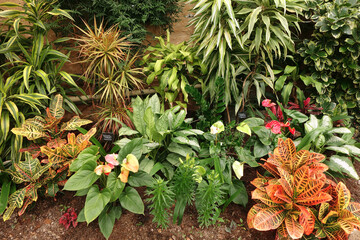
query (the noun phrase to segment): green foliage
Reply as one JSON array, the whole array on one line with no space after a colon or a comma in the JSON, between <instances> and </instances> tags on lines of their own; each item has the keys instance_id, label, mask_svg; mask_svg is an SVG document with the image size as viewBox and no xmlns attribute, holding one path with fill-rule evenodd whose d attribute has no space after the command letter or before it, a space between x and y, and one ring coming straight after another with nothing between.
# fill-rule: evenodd
<instances>
[{"instance_id":1,"label":"green foliage","mask_svg":"<svg viewBox=\"0 0 360 240\"><path fill-rule=\"evenodd\" d=\"M170 42L170 33L168 30L166 43L162 37L155 37L159 40L159 44L154 47L150 46L144 52L150 52L143 57L143 64L146 64L143 70L147 76L146 84L151 84L154 80L158 80L160 86L152 87L161 95L163 102L168 101L171 107L180 92L183 94L183 101L188 103L188 94L185 87L189 84L197 81L202 75L206 73L206 67L196 55L192 47L185 42L182 42L178 44L174 44Z\"/></svg>"},{"instance_id":2,"label":"green foliage","mask_svg":"<svg viewBox=\"0 0 360 240\"><path fill-rule=\"evenodd\" d=\"M151 203L148 207L152 210L150 212L154 217L152 222L156 222L158 227L165 229L168 227L169 217L170 217L169 210L173 204L175 195L171 186L168 186L168 182L160 178L158 178L154 184L148 189L146 193L150 197L146 200Z\"/></svg>"},{"instance_id":3,"label":"green foliage","mask_svg":"<svg viewBox=\"0 0 360 240\"><path fill-rule=\"evenodd\" d=\"M174 177L172 181L172 187L174 190L175 198L176 202L174 212L173 219L173 223L177 222L177 225L181 223L186 206L191 204L195 198L196 185L197 185L194 177L196 174L196 166L194 158L187 158L183 164L182 164L176 169Z\"/></svg>"},{"instance_id":4,"label":"green foliage","mask_svg":"<svg viewBox=\"0 0 360 240\"><path fill-rule=\"evenodd\" d=\"M225 193L222 189L222 186L219 175L212 171L206 176L208 181L204 180L200 183L197 189L196 194L196 205L199 216L198 215L198 220L200 224L200 227L207 227L214 224L221 219L219 216L221 211L219 207L222 205L224 198Z\"/></svg>"},{"instance_id":5,"label":"green foliage","mask_svg":"<svg viewBox=\"0 0 360 240\"><path fill-rule=\"evenodd\" d=\"M298 149L308 149L331 156L325 162L329 167L333 171L346 174L355 179L360 179L352 163L352 159L357 159L360 154L360 148L355 146L356 142L353 138L354 132L353 128L350 129L345 127L334 127L334 121L329 116L325 115L320 120L313 115L310 115L310 119L305 124L305 134L303 138L297 139L299 142Z\"/></svg>"},{"instance_id":6,"label":"green foliage","mask_svg":"<svg viewBox=\"0 0 360 240\"><path fill-rule=\"evenodd\" d=\"M303 45L299 50L300 56L304 59L304 63L314 79L322 83L324 87L322 93L318 98L318 102L336 102L342 105L342 107L349 109L352 115L356 116L357 122L360 117L358 113L360 100L359 83L359 69L358 58L360 53L359 22L359 14L360 6L358 1L346 0L335 1L320 0L316 1L309 1L311 9L309 16L315 24L315 28L313 33L310 38L304 40Z\"/></svg>"},{"instance_id":7,"label":"green foliage","mask_svg":"<svg viewBox=\"0 0 360 240\"><path fill-rule=\"evenodd\" d=\"M204 64L209 66L209 72L205 83L212 99L216 94L215 81L218 76L224 78L226 91L224 99L227 106L234 99L236 103L236 112L241 106L243 108L249 97L251 87L255 86L259 105L261 96L265 94L265 84L273 88L274 74L271 67L275 58L286 57L288 51L295 52L291 29L299 31L298 16L301 16L305 5L303 0L295 1L233 1L229 0L219 1L204 0L206 1L193 0L188 2L195 4L194 9L195 14L191 23L195 28L192 39L198 46L197 54L202 56Z\"/></svg>"},{"instance_id":8,"label":"green foliage","mask_svg":"<svg viewBox=\"0 0 360 240\"><path fill-rule=\"evenodd\" d=\"M225 86L223 79L218 78L216 82L216 88L218 93L212 103L209 102L199 90L192 86L188 85L184 88L194 100L199 108L196 112L197 116L197 120L196 127L198 129L204 130L208 130L212 124L218 121L222 118L222 114L226 109L224 100Z\"/></svg>"},{"instance_id":9,"label":"green foliage","mask_svg":"<svg viewBox=\"0 0 360 240\"><path fill-rule=\"evenodd\" d=\"M12 78L19 94L28 93L38 93L50 96L55 93L60 93L66 100L66 108L79 114L79 110L67 95L71 92L79 91L84 94L83 90L77 86L71 75L61 69L68 60L69 54L65 54L57 50L55 44L64 42L68 40L67 38L58 39L54 41L50 42L48 38L48 33L51 27L46 23L51 20L53 16L62 16L72 20L71 16L64 10L57 8L53 9L53 4L57 1L44 1L26 0L24 6L15 4L10 7L19 7L22 10L5 10L0 13L0 17L3 17L2 22L8 29L6 33L4 42L0 46L0 53L4 54L9 62L6 63L1 66L4 70L3 74ZM64 87L65 84L70 87ZM13 14L6 14L10 12Z\"/></svg>"},{"instance_id":10,"label":"green foliage","mask_svg":"<svg viewBox=\"0 0 360 240\"><path fill-rule=\"evenodd\" d=\"M170 27L175 20L177 14L180 10L180 6L177 0L161 0L157 1L147 0L93 0L90 5L89 2L85 0L80 0L75 2L71 0L59 0L60 6L63 8L75 11L77 21L81 21L80 18L89 20L87 22L91 22L92 18L96 18L98 20L102 20L102 19L110 25L117 25L124 31L122 36L130 36L129 40L140 43L145 39L147 32L145 25L160 26L165 29Z\"/></svg>"}]
</instances>

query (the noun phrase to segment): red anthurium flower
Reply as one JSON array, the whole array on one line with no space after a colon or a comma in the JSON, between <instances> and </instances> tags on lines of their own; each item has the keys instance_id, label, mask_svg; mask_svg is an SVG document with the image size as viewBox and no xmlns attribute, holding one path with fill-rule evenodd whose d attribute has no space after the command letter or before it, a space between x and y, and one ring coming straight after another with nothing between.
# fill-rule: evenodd
<instances>
[{"instance_id":1,"label":"red anthurium flower","mask_svg":"<svg viewBox=\"0 0 360 240\"><path fill-rule=\"evenodd\" d=\"M289 130L292 135L295 135L295 128L290 128L289 126Z\"/></svg>"},{"instance_id":2,"label":"red anthurium flower","mask_svg":"<svg viewBox=\"0 0 360 240\"><path fill-rule=\"evenodd\" d=\"M277 105L275 103L271 103L271 100L270 99L266 99L262 101L262 106L265 107L271 107Z\"/></svg>"},{"instance_id":3,"label":"red anthurium flower","mask_svg":"<svg viewBox=\"0 0 360 240\"><path fill-rule=\"evenodd\" d=\"M265 125L266 128L271 130L271 132L273 132L275 134L280 134L281 132L281 123L275 120L274 120L270 122Z\"/></svg>"}]
</instances>

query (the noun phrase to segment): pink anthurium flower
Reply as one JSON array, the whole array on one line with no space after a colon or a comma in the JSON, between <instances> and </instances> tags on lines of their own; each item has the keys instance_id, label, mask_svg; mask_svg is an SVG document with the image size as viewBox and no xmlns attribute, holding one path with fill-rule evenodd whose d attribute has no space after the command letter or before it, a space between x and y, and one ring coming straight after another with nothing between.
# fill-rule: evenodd
<instances>
[{"instance_id":1,"label":"pink anthurium flower","mask_svg":"<svg viewBox=\"0 0 360 240\"><path fill-rule=\"evenodd\" d=\"M107 154L105 157L105 159L108 164L111 168L112 169L115 167L113 166L118 166L119 164L119 162L117 160L118 154Z\"/></svg>"},{"instance_id":2,"label":"pink anthurium flower","mask_svg":"<svg viewBox=\"0 0 360 240\"><path fill-rule=\"evenodd\" d=\"M138 172L139 167L139 163L137 157L132 154L128 154L124 160L123 159L122 168L123 166L126 170L131 171L135 173Z\"/></svg>"}]
</instances>

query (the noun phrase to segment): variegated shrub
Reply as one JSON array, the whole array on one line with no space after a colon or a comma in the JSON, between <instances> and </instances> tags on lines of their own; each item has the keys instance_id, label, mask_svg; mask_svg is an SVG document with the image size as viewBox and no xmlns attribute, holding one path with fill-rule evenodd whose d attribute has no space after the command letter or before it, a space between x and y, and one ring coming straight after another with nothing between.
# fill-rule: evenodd
<instances>
[{"instance_id":1,"label":"variegated shrub","mask_svg":"<svg viewBox=\"0 0 360 240\"><path fill-rule=\"evenodd\" d=\"M331 236L345 236L355 228L359 228L359 216L360 204L354 203L350 203L350 193L344 184L340 183L336 186L334 182L326 178L325 171L329 168L324 164L320 162L326 159L324 155L303 150L296 152L296 148L291 139L284 140L280 138L278 141L278 146L270 156L262 166L275 177L272 178L259 175L252 183L256 188L252 193L252 198L259 202L250 209L247 220L249 227L262 231L277 229L276 239L299 239L306 235L310 235L315 232L316 237L332 239L347 239L345 238L337 238Z\"/></svg>"},{"instance_id":2,"label":"variegated shrub","mask_svg":"<svg viewBox=\"0 0 360 240\"><path fill-rule=\"evenodd\" d=\"M51 101L50 106L46 111L46 117L36 116L25 121L20 128L13 128L12 131L15 134L27 137L28 140L34 141L34 143L27 148L20 150L31 154L34 159L38 157L40 158L42 163L46 164L50 163L51 166L46 174L48 181L46 182L47 186L47 192L50 196L54 196L58 190L58 184L69 175L68 169L71 163L76 159L80 152L91 145L90 139L95 133L97 129L93 128L84 135L82 134L76 135L70 131L76 131L77 128L92 122L91 120L81 119L77 116L75 116L65 123L60 123L65 113L63 106L63 99L61 95L56 95L54 99Z\"/></svg>"}]
</instances>

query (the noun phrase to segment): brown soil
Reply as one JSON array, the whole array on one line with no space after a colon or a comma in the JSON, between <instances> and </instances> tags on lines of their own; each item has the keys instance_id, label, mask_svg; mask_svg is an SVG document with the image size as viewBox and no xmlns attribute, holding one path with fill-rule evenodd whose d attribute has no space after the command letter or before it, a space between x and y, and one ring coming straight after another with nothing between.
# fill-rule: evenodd
<instances>
[{"instance_id":1,"label":"brown soil","mask_svg":"<svg viewBox=\"0 0 360 240\"><path fill-rule=\"evenodd\" d=\"M155 223L152 222L152 217L146 208L145 215L137 215L124 210L120 219L115 222L115 225L110 239L131 240L175 240L220 239L263 240L273 240L275 237L275 232L261 232L248 228L246 222L246 216L248 211L254 202L250 200L246 208L231 203L221 215L225 222L218 223L214 226L203 229L199 227L195 207L191 206L186 209L183 220L181 225L170 224L169 228L165 230L157 228ZM71 227L67 230L58 222L62 214L62 206L74 207L77 214L83 208L85 197L74 197L72 192L63 192L58 195L56 200L52 198L41 198L20 217L15 214L7 222L0 222L0 239L25 239L29 240L42 239L104 239L99 229L97 221L92 222L88 227L85 223L79 223L76 228ZM360 194L358 182L351 179L344 180L352 194L353 201L360 202ZM248 194L255 188L251 186L250 181L256 177L256 169L248 168L245 171L246 175L243 180L248 190ZM360 162L354 163L359 173L360 167ZM144 197L144 188L139 191Z\"/></svg>"}]
</instances>

